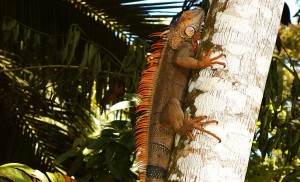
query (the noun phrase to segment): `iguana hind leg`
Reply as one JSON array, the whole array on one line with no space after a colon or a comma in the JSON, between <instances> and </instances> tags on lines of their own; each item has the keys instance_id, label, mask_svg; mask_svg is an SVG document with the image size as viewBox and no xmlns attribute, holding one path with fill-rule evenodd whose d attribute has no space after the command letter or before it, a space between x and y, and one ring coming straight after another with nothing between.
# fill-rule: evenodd
<instances>
[{"instance_id":1,"label":"iguana hind leg","mask_svg":"<svg viewBox=\"0 0 300 182\"><path fill-rule=\"evenodd\" d=\"M184 121L184 114L181 108L181 106L179 100L175 98L172 98L163 108L163 110L161 114L161 121L166 123L169 124L176 133L182 136L184 135L188 135L194 141L194 137L191 132L192 129L196 129L203 132L208 134L214 137L220 141L222 140L218 137L218 136L211 132L207 130L206 130L202 127L201 126L212 123L217 123L217 121L215 120L211 120L203 122L201 122L202 120L206 118L206 116L200 116L194 119L191 119L190 113L187 117L186 122L182 122Z\"/></svg>"},{"instance_id":2,"label":"iguana hind leg","mask_svg":"<svg viewBox=\"0 0 300 182\"><path fill-rule=\"evenodd\" d=\"M191 119L191 114L188 114L186 122L187 123L180 128L181 129L190 129L188 128L196 129L203 132L208 134L212 136L221 142L221 138L219 137L215 134L207 130L200 126L206 125L212 123L218 123L218 121L214 120L210 120L201 122L199 121L203 121L202 120L207 118L207 116L202 115L194 119ZM191 132L188 132L188 136L189 136L191 140L193 140L195 139ZM188 125L190 126L187 126Z\"/></svg>"}]
</instances>

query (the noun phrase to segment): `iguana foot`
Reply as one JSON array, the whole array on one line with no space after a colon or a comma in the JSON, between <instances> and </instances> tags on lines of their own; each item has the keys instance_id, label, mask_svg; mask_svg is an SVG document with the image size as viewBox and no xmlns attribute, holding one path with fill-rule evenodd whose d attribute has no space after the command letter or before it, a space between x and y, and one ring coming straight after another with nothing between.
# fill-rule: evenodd
<instances>
[{"instance_id":1,"label":"iguana foot","mask_svg":"<svg viewBox=\"0 0 300 182\"><path fill-rule=\"evenodd\" d=\"M213 66L215 64L223 65L225 69L226 64L224 62L216 61L214 60L216 60L224 56L226 56L222 53L219 55L215 57L211 58L210 57L212 53L214 50L215 49L210 49L207 55L204 51L202 54L202 60L198 62L198 65L200 69L202 69L206 68L210 66Z\"/></svg>"},{"instance_id":2,"label":"iguana foot","mask_svg":"<svg viewBox=\"0 0 300 182\"><path fill-rule=\"evenodd\" d=\"M213 133L207 130L206 130L202 127L201 126L212 123L218 123L218 121L214 120L210 120L203 122L199 122L202 120L208 117L203 115L198 117L194 119L191 119L191 114L188 114L187 119L183 126L179 128L176 132L177 134L182 135L188 135L191 140L195 140L195 138L192 134L191 131L192 129L196 129L203 132L208 134L212 136L221 142L221 138L216 135Z\"/></svg>"}]
</instances>

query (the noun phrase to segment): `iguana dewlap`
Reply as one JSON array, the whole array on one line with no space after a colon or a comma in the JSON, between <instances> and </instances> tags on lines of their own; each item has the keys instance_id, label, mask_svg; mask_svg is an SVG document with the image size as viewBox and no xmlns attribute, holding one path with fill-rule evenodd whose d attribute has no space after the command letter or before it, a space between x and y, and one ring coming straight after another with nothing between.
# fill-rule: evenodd
<instances>
[{"instance_id":1,"label":"iguana dewlap","mask_svg":"<svg viewBox=\"0 0 300 182\"><path fill-rule=\"evenodd\" d=\"M185 98L190 74L190 69L203 69L214 64L218 64L225 65L221 62L213 61L223 56L223 54L213 58L209 58L212 50L202 56L202 61L195 59L197 41L200 37L200 30L205 14L203 10L198 8L183 12L173 25L168 33L161 33L162 40L159 41L152 45L152 52L148 60L148 67L143 73L139 86L138 94L140 95L142 102L137 107L137 112L141 114L137 119L136 130L137 155L141 169L140 178L140 182L147 181L165 181L166 176L172 150L175 133L182 135L188 135L193 139L191 132L193 128L206 132L216 137L215 135L203 129L200 122L206 116L201 116L193 120L188 119L184 124L184 114L181 107ZM211 123L217 121L208 121L203 124Z\"/></svg>"}]
</instances>

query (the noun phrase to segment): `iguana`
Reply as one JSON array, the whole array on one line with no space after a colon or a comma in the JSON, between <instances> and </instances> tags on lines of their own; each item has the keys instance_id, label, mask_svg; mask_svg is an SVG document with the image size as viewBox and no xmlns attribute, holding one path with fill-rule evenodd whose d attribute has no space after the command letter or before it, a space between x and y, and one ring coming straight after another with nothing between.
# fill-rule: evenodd
<instances>
[{"instance_id":1,"label":"iguana","mask_svg":"<svg viewBox=\"0 0 300 182\"><path fill-rule=\"evenodd\" d=\"M175 133L182 135L187 135L194 140L191 130L196 129L209 134L220 140L216 135L202 128L201 125L217 122L214 120L199 122L207 117L202 115L192 120L189 115L185 117L181 107L185 97L190 73L190 69L202 69L217 64L225 66L223 62L214 61L224 55L222 54L214 58L210 58L213 51L212 48L207 54L203 53L201 62L195 58L197 47L197 42L200 38L200 31L205 15L204 9L198 8L189 10L184 11L178 19L171 26L170 31L154 34L154 36L159 36L162 38L152 45L152 52L148 59L147 68L143 71L141 80L139 84L138 93L142 101L137 107L137 112L141 114L137 117L136 128L136 137L137 155L140 169L140 182L151 181L156 182L165 181L174 139ZM187 118L184 123L184 118Z\"/></svg>"}]
</instances>

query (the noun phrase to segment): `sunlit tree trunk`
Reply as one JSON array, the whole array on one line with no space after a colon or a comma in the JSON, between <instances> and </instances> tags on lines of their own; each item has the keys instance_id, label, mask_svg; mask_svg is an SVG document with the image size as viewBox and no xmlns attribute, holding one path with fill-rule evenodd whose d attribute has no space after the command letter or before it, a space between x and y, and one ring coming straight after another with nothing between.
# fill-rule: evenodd
<instances>
[{"instance_id":1,"label":"sunlit tree trunk","mask_svg":"<svg viewBox=\"0 0 300 182\"><path fill-rule=\"evenodd\" d=\"M283 0L213 0L205 23L202 50L207 51L215 44L215 56L222 52L227 56L222 60L226 62L226 68L216 67L212 69L209 68L193 74L191 82L189 86L189 93L184 107L191 112L192 116L207 115L209 119L215 119L219 121L218 125L213 124L207 125L203 128L217 134L222 140L220 144L217 140L209 135L198 131L192 131L196 137L196 141L190 141L187 137L181 138L173 154L167 181L193 182L191 181L225 181L229 182L244 181L246 172L257 119L263 95L266 80L278 30L283 6Z\"/></svg>"}]
</instances>

